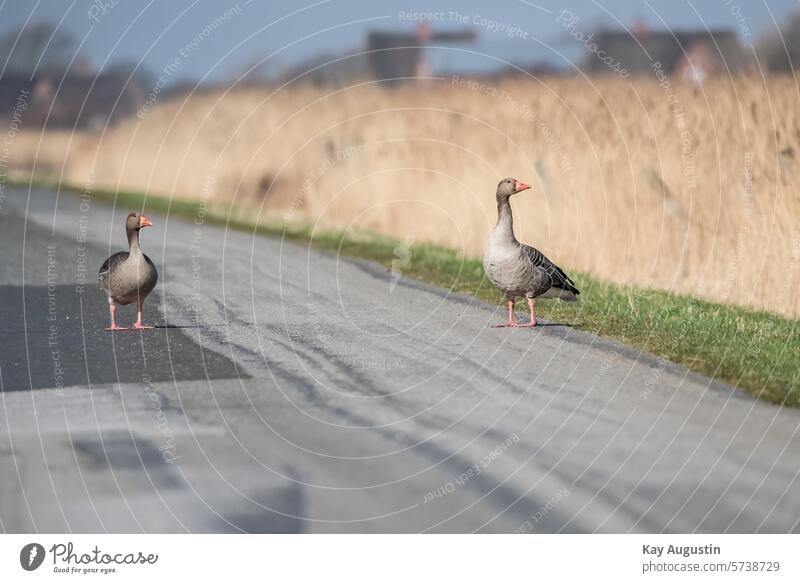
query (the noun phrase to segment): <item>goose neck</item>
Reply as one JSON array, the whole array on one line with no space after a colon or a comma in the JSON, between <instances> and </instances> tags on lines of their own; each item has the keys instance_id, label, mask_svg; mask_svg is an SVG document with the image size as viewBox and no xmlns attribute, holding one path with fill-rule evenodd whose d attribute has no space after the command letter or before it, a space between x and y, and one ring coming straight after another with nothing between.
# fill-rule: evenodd
<instances>
[{"instance_id":1,"label":"goose neck","mask_svg":"<svg viewBox=\"0 0 800 583\"><path fill-rule=\"evenodd\" d=\"M498 201L498 220L495 229L511 239L514 239L512 210L508 199Z\"/></svg>"},{"instance_id":2,"label":"goose neck","mask_svg":"<svg viewBox=\"0 0 800 583\"><path fill-rule=\"evenodd\" d=\"M141 253L140 245L139 240L139 229L132 229L127 232L127 236L129 245L129 251L131 255L137 255Z\"/></svg>"}]
</instances>

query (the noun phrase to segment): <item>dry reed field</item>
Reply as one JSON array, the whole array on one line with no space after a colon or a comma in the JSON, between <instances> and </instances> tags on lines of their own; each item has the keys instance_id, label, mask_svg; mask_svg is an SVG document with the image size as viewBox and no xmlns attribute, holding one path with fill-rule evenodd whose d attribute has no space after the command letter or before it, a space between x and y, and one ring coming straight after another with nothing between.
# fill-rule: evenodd
<instances>
[{"instance_id":1,"label":"dry reed field","mask_svg":"<svg viewBox=\"0 0 800 583\"><path fill-rule=\"evenodd\" d=\"M73 185L142 191L223 205L232 203L236 214L260 220L310 223L317 229L369 230L412 242L428 241L452 247L467 256L480 256L487 236L496 219L494 192L499 179L508 175L535 185L513 199L518 238L541 249L566 269L584 271L609 281L667 290L794 316L800 315L800 169L800 110L797 85L791 77L713 79L700 88L675 81L561 78L489 80L446 79L388 89L372 82L334 89L301 86L275 90L264 88L213 92L165 101L107 130L93 133L21 132L14 145L14 165L55 176Z\"/></svg>"}]
</instances>

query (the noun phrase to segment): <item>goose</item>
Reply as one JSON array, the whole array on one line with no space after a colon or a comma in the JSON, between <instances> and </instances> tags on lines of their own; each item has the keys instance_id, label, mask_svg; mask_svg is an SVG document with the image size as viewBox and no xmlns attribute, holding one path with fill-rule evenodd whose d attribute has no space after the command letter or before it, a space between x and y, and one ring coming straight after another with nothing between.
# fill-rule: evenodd
<instances>
[{"instance_id":1,"label":"goose","mask_svg":"<svg viewBox=\"0 0 800 583\"><path fill-rule=\"evenodd\" d=\"M139 330L154 328L142 324L142 305L147 296L154 289L159 275L153 263L141 250L139 240L140 229L152 226L152 222L142 214L134 211L128 214L125 225L129 247L129 252L119 252L112 255L103 263L98 273L100 287L107 295L112 325L104 330L109 331L125 330L128 328L117 326L115 319L115 304L126 305L137 302L137 319L132 328Z\"/></svg>"},{"instance_id":2,"label":"goose","mask_svg":"<svg viewBox=\"0 0 800 583\"><path fill-rule=\"evenodd\" d=\"M528 184L520 182L513 178L505 178L499 182L496 193L498 220L488 239L483 261L484 270L490 282L506 296L508 303L508 321L497 327L535 327L537 323L535 315L535 298L557 298L567 301L577 301L580 292L566 273L537 249L519 242L514 235L512 210L509 201L511 196L531 188ZM514 305L516 298L522 296L526 297L530 311L530 322L518 325L514 313Z\"/></svg>"}]
</instances>

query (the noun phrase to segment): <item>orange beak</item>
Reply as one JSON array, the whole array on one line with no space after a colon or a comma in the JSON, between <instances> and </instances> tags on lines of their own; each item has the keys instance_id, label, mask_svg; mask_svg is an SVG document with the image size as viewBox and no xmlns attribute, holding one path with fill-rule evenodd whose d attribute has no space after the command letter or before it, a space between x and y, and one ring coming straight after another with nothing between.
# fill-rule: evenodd
<instances>
[{"instance_id":1,"label":"orange beak","mask_svg":"<svg viewBox=\"0 0 800 583\"><path fill-rule=\"evenodd\" d=\"M143 215L141 215L140 220L140 228L148 227L153 226L153 223L148 218Z\"/></svg>"},{"instance_id":2,"label":"orange beak","mask_svg":"<svg viewBox=\"0 0 800 583\"><path fill-rule=\"evenodd\" d=\"M525 183L520 182L516 182L515 185L515 192L520 192L531 188L531 186Z\"/></svg>"}]
</instances>

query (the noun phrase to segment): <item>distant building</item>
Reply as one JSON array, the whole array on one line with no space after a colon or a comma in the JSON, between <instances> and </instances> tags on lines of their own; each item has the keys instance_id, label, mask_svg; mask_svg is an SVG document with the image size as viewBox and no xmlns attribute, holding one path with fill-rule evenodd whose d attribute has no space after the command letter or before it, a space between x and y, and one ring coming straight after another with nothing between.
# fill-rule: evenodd
<instances>
[{"instance_id":1,"label":"distant building","mask_svg":"<svg viewBox=\"0 0 800 583\"><path fill-rule=\"evenodd\" d=\"M748 67L749 58L742 48L734 31L726 30L698 31L649 31L639 20L630 33L623 30L606 30L595 33L590 42L596 45L597 51L592 50L584 62L584 69L592 73L602 74L610 71L609 67L598 55L606 56L623 67L632 75L649 73L653 64L659 61L664 73L697 83L716 73L737 73Z\"/></svg>"},{"instance_id":2,"label":"distant building","mask_svg":"<svg viewBox=\"0 0 800 583\"><path fill-rule=\"evenodd\" d=\"M92 76L84 74L69 74L61 78L42 75L31 79L28 75L9 73L0 77L0 116L7 116L13 110L17 96L24 92L30 96L24 115L24 124L29 127L42 126L47 123L48 127L83 128L98 128L120 117L134 113L144 100L144 91L135 79L128 80L127 76L118 74Z\"/></svg>"},{"instance_id":3,"label":"distant building","mask_svg":"<svg viewBox=\"0 0 800 583\"><path fill-rule=\"evenodd\" d=\"M431 47L456 46L473 43L478 36L472 29L438 32L432 32L425 23L421 23L415 32L374 31L369 33L363 50L351 55L320 55L293 67L281 77L285 79L301 78L317 84L348 83L358 79L377 79L393 82L426 77L437 74L428 57L428 51Z\"/></svg>"},{"instance_id":4,"label":"distant building","mask_svg":"<svg viewBox=\"0 0 800 583\"><path fill-rule=\"evenodd\" d=\"M0 116L5 116L10 114L18 105L18 100L22 94L25 98L27 104L27 96L31 95L33 91L33 81L26 75L14 73L5 73L0 79Z\"/></svg>"},{"instance_id":5,"label":"distant building","mask_svg":"<svg viewBox=\"0 0 800 583\"><path fill-rule=\"evenodd\" d=\"M425 47L430 44L443 45L456 45L473 43L476 39L476 33L470 29L432 33L425 23L421 23L415 34L410 34L387 32L373 32L369 34L367 41L367 48L372 78L386 80L393 80L414 77L424 77L432 75L431 65L426 58Z\"/></svg>"}]
</instances>

